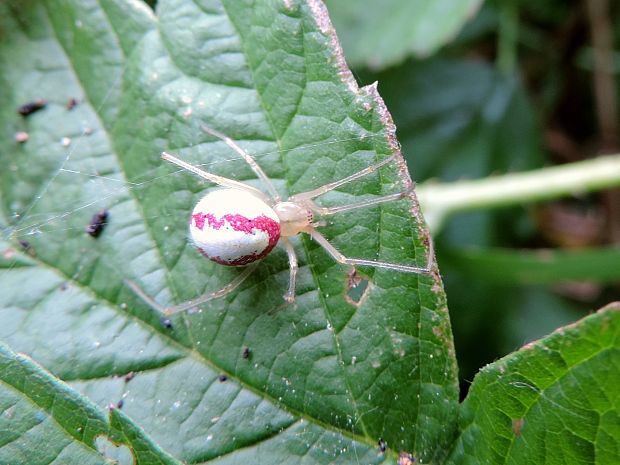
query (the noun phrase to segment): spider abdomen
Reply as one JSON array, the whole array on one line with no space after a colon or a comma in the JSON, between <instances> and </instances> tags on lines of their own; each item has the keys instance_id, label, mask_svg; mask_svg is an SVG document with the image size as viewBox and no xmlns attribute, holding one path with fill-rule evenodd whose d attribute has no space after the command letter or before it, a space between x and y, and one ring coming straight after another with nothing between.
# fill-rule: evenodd
<instances>
[{"instance_id":1,"label":"spider abdomen","mask_svg":"<svg viewBox=\"0 0 620 465\"><path fill-rule=\"evenodd\" d=\"M274 248L280 238L280 222L274 210L261 199L249 192L236 189L217 189L206 194L195 206L190 221L190 236L197 249L206 257L220 264L231 266L242 266L263 258Z\"/></svg>"}]
</instances>

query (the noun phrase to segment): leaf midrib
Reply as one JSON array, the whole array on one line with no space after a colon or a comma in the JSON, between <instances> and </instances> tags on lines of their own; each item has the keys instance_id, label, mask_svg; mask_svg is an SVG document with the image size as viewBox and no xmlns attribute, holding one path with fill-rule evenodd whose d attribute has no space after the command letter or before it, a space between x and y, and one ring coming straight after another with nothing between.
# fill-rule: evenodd
<instances>
[{"instance_id":1,"label":"leaf midrib","mask_svg":"<svg viewBox=\"0 0 620 465\"><path fill-rule=\"evenodd\" d=\"M324 294L321 289L317 271L311 259L308 248L307 238L305 236L301 242L304 249L306 260L312 274L314 283L326 318L332 329L331 333L333 338L333 342L338 361L337 362L344 382L346 386L347 396L353 407L356 417L356 424L360 425L363 432L363 436L368 443L373 444L373 441L369 434L355 397L353 393L350 381L346 373L345 366L339 339L334 326L334 321ZM225 0L223 0L222 5L231 23L241 39L241 45L251 77L253 82L257 82L254 77L255 71L249 58L246 46L247 41L243 40L243 36L228 11ZM255 88L259 101L275 139L280 154L283 149L281 138L278 137L273 120L271 117L259 88L255 84ZM287 131L299 107L299 103L303 97L305 92L307 81L305 72L304 75L304 87L297 102L296 110L282 133L284 135ZM288 191L290 192L291 188L291 184L287 166L281 156L280 158ZM302 42L305 51L305 33L303 19L299 18ZM304 64L307 64L306 59L306 54L303 53Z\"/></svg>"}]
</instances>

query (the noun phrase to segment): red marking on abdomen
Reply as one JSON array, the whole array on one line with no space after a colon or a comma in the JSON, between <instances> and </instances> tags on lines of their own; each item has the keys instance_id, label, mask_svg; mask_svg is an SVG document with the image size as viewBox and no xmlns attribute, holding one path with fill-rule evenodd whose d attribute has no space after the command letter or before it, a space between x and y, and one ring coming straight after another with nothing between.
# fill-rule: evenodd
<instances>
[{"instance_id":1,"label":"red marking on abdomen","mask_svg":"<svg viewBox=\"0 0 620 465\"><path fill-rule=\"evenodd\" d=\"M263 251L258 254L252 254L246 255L232 261L227 261L219 257L213 257L208 255L203 249L197 248L204 256L220 264L231 266L236 266L245 265L257 260L263 258L274 248L278 241L280 236L280 226L278 222L264 215L259 216L253 219L249 219L239 214L226 214L219 219L210 213L196 213L191 216L197 229L204 230L205 223L212 229L219 230L227 221L234 231L244 232L249 235L254 235L254 230L265 231L269 237L267 246Z\"/></svg>"},{"instance_id":2,"label":"red marking on abdomen","mask_svg":"<svg viewBox=\"0 0 620 465\"><path fill-rule=\"evenodd\" d=\"M194 220L196 228L200 229L198 230L203 230L204 226L205 219L205 215L202 213L197 213L192 215L192 219Z\"/></svg>"}]
</instances>

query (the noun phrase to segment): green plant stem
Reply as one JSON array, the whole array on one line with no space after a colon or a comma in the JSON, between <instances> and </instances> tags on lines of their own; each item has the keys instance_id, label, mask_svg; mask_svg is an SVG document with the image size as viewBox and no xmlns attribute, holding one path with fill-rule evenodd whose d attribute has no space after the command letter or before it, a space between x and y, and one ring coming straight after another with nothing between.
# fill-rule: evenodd
<instances>
[{"instance_id":1,"label":"green plant stem","mask_svg":"<svg viewBox=\"0 0 620 465\"><path fill-rule=\"evenodd\" d=\"M573 194L580 194L604 189L620 185L620 153L559 166L539 169L534 171L496 176L474 181L461 181L450 183L439 183L430 181L418 186L416 192L428 224L434 234L438 233L448 216L457 212L492 208L533 202L558 198Z\"/></svg>"},{"instance_id":2,"label":"green plant stem","mask_svg":"<svg viewBox=\"0 0 620 465\"><path fill-rule=\"evenodd\" d=\"M512 75L515 71L517 58L517 47L519 18L517 1L512 0L502 1L499 7L499 26L497 44L497 68L506 76Z\"/></svg>"}]
</instances>

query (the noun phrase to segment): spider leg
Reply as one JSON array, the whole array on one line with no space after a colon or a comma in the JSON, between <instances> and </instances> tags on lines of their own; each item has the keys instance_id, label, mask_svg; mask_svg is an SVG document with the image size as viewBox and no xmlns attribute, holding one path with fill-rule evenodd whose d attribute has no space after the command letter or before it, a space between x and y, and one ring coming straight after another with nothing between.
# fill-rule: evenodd
<instances>
[{"instance_id":1,"label":"spider leg","mask_svg":"<svg viewBox=\"0 0 620 465\"><path fill-rule=\"evenodd\" d=\"M427 259L427 264L425 267L413 266L373 260L353 258L346 257L331 244L327 240L324 236L313 228L309 228L308 232L313 239L318 243L338 262L342 264L354 266L366 266L378 268L382 268L396 271L420 274L430 273L433 260L433 250L432 241L430 241Z\"/></svg>"},{"instance_id":2,"label":"spider leg","mask_svg":"<svg viewBox=\"0 0 620 465\"><path fill-rule=\"evenodd\" d=\"M264 201L268 202L270 201L263 192L247 184L221 176L205 171L191 164L186 162L167 152L162 152L161 157L165 160L170 162L207 180L221 186L235 189L239 189L250 192L260 198Z\"/></svg>"},{"instance_id":3,"label":"spider leg","mask_svg":"<svg viewBox=\"0 0 620 465\"><path fill-rule=\"evenodd\" d=\"M363 169L358 172L344 178L324 185L313 190L293 195L289 200L293 202L302 201L315 198L323 194L355 180L373 173L377 170L395 159L395 155L392 155L377 163Z\"/></svg>"},{"instance_id":4,"label":"spider leg","mask_svg":"<svg viewBox=\"0 0 620 465\"><path fill-rule=\"evenodd\" d=\"M296 277L298 269L298 265L297 258L295 251L291 243L288 238L282 236L281 240L285 247L288 255L289 263L289 287L287 291L284 296L285 300L289 303L293 303L295 299Z\"/></svg>"},{"instance_id":5,"label":"spider leg","mask_svg":"<svg viewBox=\"0 0 620 465\"><path fill-rule=\"evenodd\" d=\"M255 269L259 262L255 262L247 267L228 284L222 288L216 291L204 294L181 304L166 307L158 303L144 292L134 281L126 280L125 282L131 290L147 304L152 308L158 312L165 315L170 315L187 310L191 309L201 304L211 300L225 296L240 286L250 275Z\"/></svg>"},{"instance_id":6,"label":"spider leg","mask_svg":"<svg viewBox=\"0 0 620 465\"><path fill-rule=\"evenodd\" d=\"M362 208L383 203L402 199L409 195L413 190L413 184L411 187L404 191L399 192L361 201L349 204L332 207L322 207L318 205L311 199L305 200L303 203L315 213L325 216L332 215L338 213L355 209Z\"/></svg>"},{"instance_id":7,"label":"spider leg","mask_svg":"<svg viewBox=\"0 0 620 465\"><path fill-rule=\"evenodd\" d=\"M249 153L244 150L234 141L231 138L220 132L203 124L201 127L203 131L211 135L220 139L236 152L243 157L243 158L252 169L257 176L263 183L269 192L275 202L279 202L281 199L273 184L259 165Z\"/></svg>"}]
</instances>

